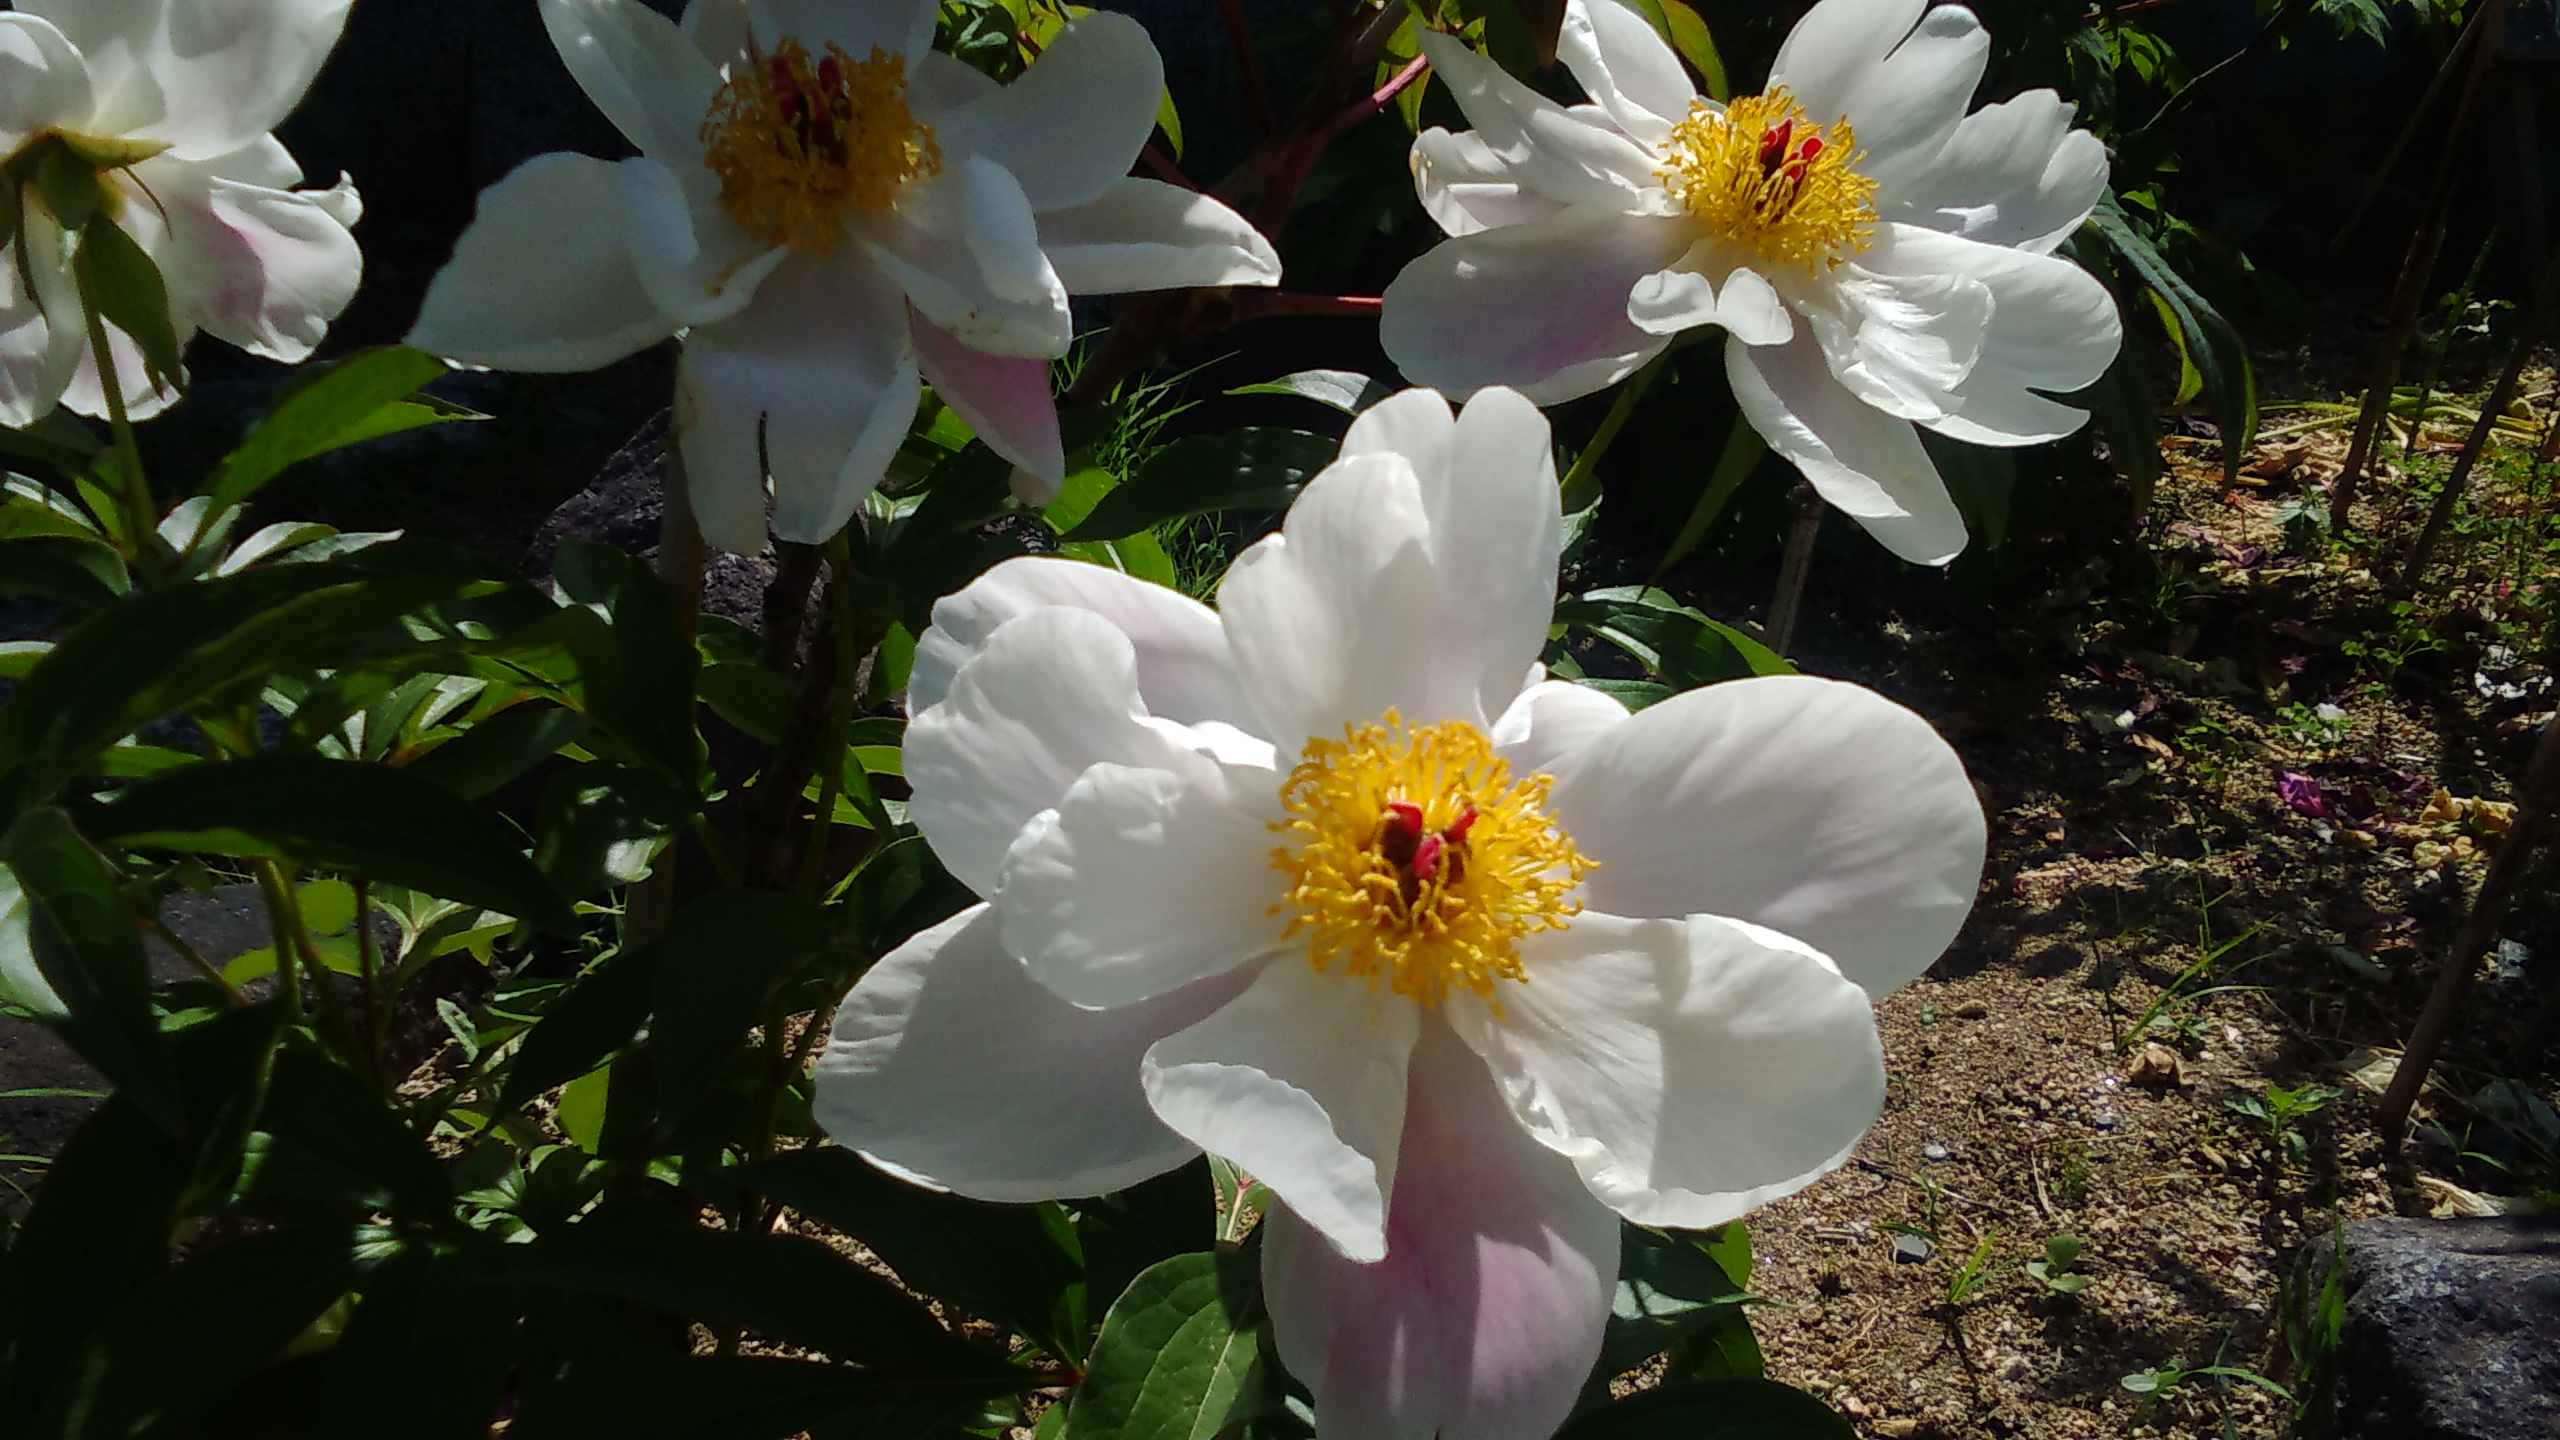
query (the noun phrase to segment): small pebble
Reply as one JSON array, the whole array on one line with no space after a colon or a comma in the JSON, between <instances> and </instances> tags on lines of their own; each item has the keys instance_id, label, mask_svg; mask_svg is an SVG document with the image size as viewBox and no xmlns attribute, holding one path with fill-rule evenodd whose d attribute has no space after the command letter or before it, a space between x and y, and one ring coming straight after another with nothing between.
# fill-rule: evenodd
<instances>
[{"instance_id":1,"label":"small pebble","mask_svg":"<svg viewBox=\"0 0 2560 1440\"><path fill-rule=\"evenodd\" d=\"M1893 1257L1896 1263L1918 1264L1926 1262L1932 1252L1928 1241L1918 1235L1896 1234L1893 1241Z\"/></svg>"},{"instance_id":2,"label":"small pebble","mask_svg":"<svg viewBox=\"0 0 2560 1440\"><path fill-rule=\"evenodd\" d=\"M1959 1018L1973 1020L1988 1018L1990 1011L1986 1003L1979 1001L1968 1001L1958 1006L1953 1013Z\"/></svg>"},{"instance_id":3,"label":"small pebble","mask_svg":"<svg viewBox=\"0 0 2560 1440\"><path fill-rule=\"evenodd\" d=\"M1951 1159L1951 1153L1944 1145L1934 1142L1924 1144L1922 1152L1924 1159L1934 1162L1942 1162Z\"/></svg>"},{"instance_id":4,"label":"small pebble","mask_svg":"<svg viewBox=\"0 0 2560 1440\"><path fill-rule=\"evenodd\" d=\"M1916 1434L1919 1428L1919 1421L1909 1417L1894 1417L1876 1421L1872 1427L1874 1433L1889 1440L1904 1440Z\"/></svg>"},{"instance_id":5,"label":"small pebble","mask_svg":"<svg viewBox=\"0 0 2560 1440\"><path fill-rule=\"evenodd\" d=\"M2092 1124L2099 1130L2113 1130L2119 1122L2116 1113L2106 1108L2100 1108L2092 1115Z\"/></svg>"},{"instance_id":6,"label":"small pebble","mask_svg":"<svg viewBox=\"0 0 2560 1440\"><path fill-rule=\"evenodd\" d=\"M2029 1373L2031 1368L2030 1363L2024 1355L2014 1353L2001 1360L1995 1374L2004 1381L2017 1381L2025 1378Z\"/></svg>"}]
</instances>

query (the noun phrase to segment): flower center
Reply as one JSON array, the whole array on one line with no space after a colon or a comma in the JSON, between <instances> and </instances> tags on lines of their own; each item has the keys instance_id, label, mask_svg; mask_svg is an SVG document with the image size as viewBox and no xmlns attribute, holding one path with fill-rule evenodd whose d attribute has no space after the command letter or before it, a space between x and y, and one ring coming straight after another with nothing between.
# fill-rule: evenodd
<instances>
[{"instance_id":1,"label":"flower center","mask_svg":"<svg viewBox=\"0 0 2560 1440\"><path fill-rule=\"evenodd\" d=\"M940 171L941 155L929 127L915 120L907 105L904 58L874 46L868 60L855 61L833 42L815 59L800 41L786 37L770 56L753 53L733 65L702 126L706 166L719 178L721 205L743 229L767 243L825 255L836 248L847 208L876 213L890 208L905 181Z\"/></svg>"},{"instance_id":2,"label":"flower center","mask_svg":"<svg viewBox=\"0 0 2560 1440\"><path fill-rule=\"evenodd\" d=\"M1659 174L1670 194L1704 225L1767 259L1801 267L1832 266L1873 243L1876 181L1855 169L1854 132L1845 120L1831 127L1815 126L1782 86L1765 94L1739 98L1720 113L1701 100L1672 131L1663 148L1667 163Z\"/></svg>"},{"instance_id":3,"label":"flower center","mask_svg":"<svg viewBox=\"0 0 2560 1440\"><path fill-rule=\"evenodd\" d=\"M1288 937L1306 937L1310 961L1320 973L1333 967L1431 1007L1460 988L1490 997L1498 980L1523 980L1516 942L1531 934L1563 927L1582 907L1569 896L1595 864L1581 856L1545 810L1552 777L1515 780L1479 729L1457 720L1413 729L1391 710L1380 723L1346 728L1343 741L1314 740L1281 789L1288 818L1272 825L1288 842L1270 853L1289 886L1274 914L1289 914Z\"/></svg>"}]
</instances>

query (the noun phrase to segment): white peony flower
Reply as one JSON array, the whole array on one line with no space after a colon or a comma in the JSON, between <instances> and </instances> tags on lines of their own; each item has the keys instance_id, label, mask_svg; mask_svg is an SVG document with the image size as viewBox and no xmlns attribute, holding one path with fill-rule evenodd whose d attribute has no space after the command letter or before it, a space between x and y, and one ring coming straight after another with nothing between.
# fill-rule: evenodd
<instances>
[{"instance_id":1,"label":"white peony flower","mask_svg":"<svg viewBox=\"0 0 2560 1440\"><path fill-rule=\"evenodd\" d=\"M932 49L934 0L694 0L678 27L634 0L541 0L545 22L572 75L642 155L618 164L564 152L535 158L483 194L478 217L426 297L411 344L467 363L533 372L592 369L684 332L676 417L695 510L706 539L736 551L762 547L770 474L774 532L789 541L822 542L845 523L905 438L924 383L1051 496L1064 473L1047 363L1069 347L1068 294L1277 282L1279 260L1243 217L1209 197L1126 174L1152 129L1163 87L1160 59L1137 22L1102 12L1071 22L1021 78L1004 87Z\"/></svg>"},{"instance_id":2,"label":"white peony flower","mask_svg":"<svg viewBox=\"0 0 2560 1440\"><path fill-rule=\"evenodd\" d=\"M101 418L108 412L73 276L68 243L30 173L41 146L58 143L98 170L109 215L160 267L179 340L202 330L263 357L294 363L308 357L357 289L362 257L351 233L362 206L346 176L330 191L296 191L303 172L269 132L295 108L339 36L350 0L240 0L219 6L184 0L21 0L0 16L0 162L20 184L17 196L19 253L0 265L0 426L28 426L60 403ZM178 397L152 386L141 354L119 330L109 334L122 396L135 419L156 413Z\"/></svg>"},{"instance_id":3,"label":"white peony flower","mask_svg":"<svg viewBox=\"0 0 2560 1440\"><path fill-rule=\"evenodd\" d=\"M1272 1187L1264 1277L1284 1361L1315 1391L1322 1434L1544 1435L1564 1417L1597 1352L1617 1273L1619 1221L1716 1226L1839 1165L1879 1109L1885 1081L1868 999L1914 978L1949 942L1974 898L1986 829L1958 758L1919 717L1857 686L1794 676L1716 684L1632 714L1597 690L1538 678L1557 579L1562 518L1545 419L1518 393L1490 389L1454 418L1437 393L1410 390L1365 412L1274 534L1236 561L1211 608L1105 569L1046 557L1010 561L940 603L915 658L904 760L913 816L948 868L986 900L880 960L845 1000L818 1072L817 1115L833 1137L901 1175L973 1196L1012 1201L1103 1193L1213 1150Z\"/></svg>"},{"instance_id":4,"label":"white peony flower","mask_svg":"<svg viewBox=\"0 0 2560 1440\"><path fill-rule=\"evenodd\" d=\"M1616 0L1569 0L1558 52L1593 101L1571 107L1543 98L1449 36L1422 35L1431 63L1476 129L1424 131L1411 154L1423 204L1452 238L1410 265L1385 292L1382 342L1409 379L1458 393L1502 383L1550 405L1621 381L1696 326L1723 326L1730 384L1749 423L1827 499L1908 561L1943 564L1964 546L1964 526L1913 426L1984 446L2028 445L2070 434L2088 418L2035 392L2070 392L2098 380L2118 352L2121 322L2109 291L2076 265L2051 255L2105 192L2108 157L2096 137L2071 127L2072 107L2047 89L1965 113L1985 66L1989 40L1971 10L1913 0L1821 0L1781 46L1766 92L1722 105L1698 96L1675 54L1642 17Z\"/></svg>"}]
</instances>

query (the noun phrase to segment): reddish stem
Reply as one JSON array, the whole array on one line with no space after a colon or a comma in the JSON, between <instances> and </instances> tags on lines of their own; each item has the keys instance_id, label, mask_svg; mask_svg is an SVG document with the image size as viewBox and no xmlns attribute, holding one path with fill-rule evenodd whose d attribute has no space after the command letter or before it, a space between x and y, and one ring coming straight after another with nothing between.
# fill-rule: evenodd
<instances>
[{"instance_id":1,"label":"reddish stem","mask_svg":"<svg viewBox=\"0 0 2560 1440\"><path fill-rule=\"evenodd\" d=\"M1382 297L1370 296L1308 294L1254 289L1237 291L1231 299L1233 322L1279 316L1334 316L1375 318L1382 310Z\"/></svg>"},{"instance_id":2,"label":"reddish stem","mask_svg":"<svg viewBox=\"0 0 2560 1440\"><path fill-rule=\"evenodd\" d=\"M1165 154L1152 140L1142 147L1139 158L1160 180L1197 192L1200 187L1183 172L1175 161Z\"/></svg>"}]
</instances>

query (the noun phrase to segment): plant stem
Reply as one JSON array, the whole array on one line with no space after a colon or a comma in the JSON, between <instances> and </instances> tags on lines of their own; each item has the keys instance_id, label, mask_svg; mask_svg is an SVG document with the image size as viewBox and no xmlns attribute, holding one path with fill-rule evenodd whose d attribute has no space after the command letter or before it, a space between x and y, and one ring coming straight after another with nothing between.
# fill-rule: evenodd
<instances>
[{"instance_id":1,"label":"plant stem","mask_svg":"<svg viewBox=\"0 0 2560 1440\"><path fill-rule=\"evenodd\" d=\"M858 633L854 610L851 550L847 531L841 531L827 543L830 572L829 594L836 651L828 735L819 764L820 792L808 831L796 891L803 900L816 900L822 883L827 846L848 753L849 733L857 695L863 639Z\"/></svg>"},{"instance_id":2,"label":"plant stem","mask_svg":"<svg viewBox=\"0 0 2560 1440\"><path fill-rule=\"evenodd\" d=\"M1791 497L1792 517L1780 572L1769 609L1767 624L1771 649L1783 656L1788 652L1799 615L1815 544L1826 505L1809 484L1801 483Z\"/></svg>"},{"instance_id":3,"label":"plant stem","mask_svg":"<svg viewBox=\"0 0 2560 1440\"><path fill-rule=\"evenodd\" d=\"M2392 593L2396 600L2413 594L2442 531L2451 518L2500 418L2521 384L2523 371L2560 309L2560 254L2548 260L2537 281L2533 307L2514 336L2511 356L2481 406L2476 423L2408 555Z\"/></svg>"},{"instance_id":4,"label":"plant stem","mask_svg":"<svg viewBox=\"0 0 2560 1440\"><path fill-rule=\"evenodd\" d=\"M124 522L133 559L157 563L166 548L159 535L157 508L149 489L125 400L103 313L97 301L87 257L76 254L72 268L102 391L108 409L119 480L118 494L126 511Z\"/></svg>"},{"instance_id":5,"label":"plant stem","mask_svg":"<svg viewBox=\"0 0 2560 1440\"><path fill-rule=\"evenodd\" d=\"M662 461L661 531L656 562L659 575L667 587L677 627L688 643L696 638L704 561L704 543L690 504L689 489L678 442L672 431ZM654 860L649 874L630 888L625 902L624 937L626 945L637 946L652 942L667 930L675 904L681 836L671 836Z\"/></svg>"},{"instance_id":6,"label":"plant stem","mask_svg":"<svg viewBox=\"0 0 2560 1440\"><path fill-rule=\"evenodd\" d=\"M248 1003L241 991L194 947L179 936L156 914L148 917L146 923L151 932L194 969L223 990L235 1005L244 1005Z\"/></svg>"},{"instance_id":7,"label":"plant stem","mask_svg":"<svg viewBox=\"0 0 2560 1440\"><path fill-rule=\"evenodd\" d=\"M1748 478L1767 451L1766 443L1742 413L1737 413L1720 457L1683 527L1652 574L1657 581L1697 547L1740 485Z\"/></svg>"},{"instance_id":8,"label":"plant stem","mask_svg":"<svg viewBox=\"0 0 2560 1440\"><path fill-rule=\"evenodd\" d=\"M1577 512L1592 499L1598 483L1595 473L1598 460L1606 453L1631 416L1636 405L1666 365L1670 352L1668 347L1626 381L1590 441L1576 459L1561 482L1563 509L1568 514Z\"/></svg>"}]
</instances>

